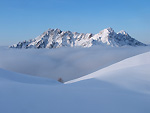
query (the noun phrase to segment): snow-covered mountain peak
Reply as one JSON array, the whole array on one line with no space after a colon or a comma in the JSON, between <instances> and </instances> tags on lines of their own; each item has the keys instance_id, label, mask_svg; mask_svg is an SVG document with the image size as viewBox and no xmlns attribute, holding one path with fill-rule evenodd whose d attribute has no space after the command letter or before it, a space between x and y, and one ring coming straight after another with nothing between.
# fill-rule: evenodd
<instances>
[{"instance_id":1,"label":"snow-covered mountain peak","mask_svg":"<svg viewBox=\"0 0 150 113\"><path fill-rule=\"evenodd\" d=\"M110 33L114 32L113 28L109 27L103 30L106 32L110 32Z\"/></svg>"},{"instance_id":2,"label":"snow-covered mountain peak","mask_svg":"<svg viewBox=\"0 0 150 113\"><path fill-rule=\"evenodd\" d=\"M114 33L114 30L110 27L105 29L101 31L100 30L100 34L107 34Z\"/></svg>"},{"instance_id":3,"label":"snow-covered mountain peak","mask_svg":"<svg viewBox=\"0 0 150 113\"><path fill-rule=\"evenodd\" d=\"M116 34L128 35L129 35L126 31L122 30Z\"/></svg>"},{"instance_id":4,"label":"snow-covered mountain peak","mask_svg":"<svg viewBox=\"0 0 150 113\"><path fill-rule=\"evenodd\" d=\"M20 42L17 44L15 44L9 47L13 48L52 48L69 47L90 47L95 45L106 46L119 47L127 45L128 46L146 46L146 44L144 44L136 40L130 36L124 31L123 30L118 33L117 33L110 27L108 28L107 28L94 35L91 33L82 33L67 31L61 31L61 30L57 28L58 29L49 29L41 35L34 39L27 41Z\"/></svg>"},{"instance_id":5,"label":"snow-covered mountain peak","mask_svg":"<svg viewBox=\"0 0 150 113\"><path fill-rule=\"evenodd\" d=\"M48 33L49 34L53 32L53 33L60 34L62 31L59 29L58 28L54 29L49 28L46 32L43 33Z\"/></svg>"},{"instance_id":6,"label":"snow-covered mountain peak","mask_svg":"<svg viewBox=\"0 0 150 113\"><path fill-rule=\"evenodd\" d=\"M58 29L54 29L54 31L60 34L62 31L61 30L57 28Z\"/></svg>"}]
</instances>

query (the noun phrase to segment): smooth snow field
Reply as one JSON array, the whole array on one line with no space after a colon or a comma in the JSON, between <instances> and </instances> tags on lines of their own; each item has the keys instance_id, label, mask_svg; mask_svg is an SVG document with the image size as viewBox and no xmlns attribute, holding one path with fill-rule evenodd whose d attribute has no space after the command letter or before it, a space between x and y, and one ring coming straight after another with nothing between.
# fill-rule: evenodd
<instances>
[{"instance_id":1,"label":"smooth snow field","mask_svg":"<svg viewBox=\"0 0 150 113\"><path fill-rule=\"evenodd\" d=\"M28 50L0 48L0 113L150 113L150 47L142 47L131 48L127 47L121 48L104 48L94 47L83 49L79 48L51 49L53 50L45 49L38 50L30 49ZM63 81L68 81L64 83L64 84L57 82L57 77L62 77ZM45 74L49 72L51 74Z\"/></svg>"},{"instance_id":2,"label":"smooth snow field","mask_svg":"<svg viewBox=\"0 0 150 113\"><path fill-rule=\"evenodd\" d=\"M96 46L98 47L84 48L69 48L49 49L10 49L3 47L0 48L0 68L13 71L16 72L26 74L37 76L45 77L57 80L60 78L65 82L91 73L108 66L112 64L135 55L140 54L146 52L150 49L150 47L118 47L114 48L110 47L102 47Z\"/></svg>"}]
</instances>

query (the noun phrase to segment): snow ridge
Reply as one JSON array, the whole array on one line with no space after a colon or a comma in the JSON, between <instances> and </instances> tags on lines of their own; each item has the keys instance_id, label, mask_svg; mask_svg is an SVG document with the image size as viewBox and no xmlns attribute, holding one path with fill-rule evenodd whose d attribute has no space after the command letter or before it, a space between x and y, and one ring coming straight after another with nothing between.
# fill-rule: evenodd
<instances>
[{"instance_id":1,"label":"snow ridge","mask_svg":"<svg viewBox=\"0 0 150 113\"><path fill-rule=\"evenodd\" d=\"M89 33L83 34L85 33L80 33L68 31L62 31L59 29L49 29L41 35L34 39L27 41L20 42L9 47L12 48L26 48L24 49L31 48L52 48L69 47L90 47L95 45L108 46L114 47L129 46L146 46L146 44L144 44L131 37L129 34L124 31L123 30L117 33L111 28L110 27L108 28L103 30L96 34Z\"/></svg>"}]
</instances>

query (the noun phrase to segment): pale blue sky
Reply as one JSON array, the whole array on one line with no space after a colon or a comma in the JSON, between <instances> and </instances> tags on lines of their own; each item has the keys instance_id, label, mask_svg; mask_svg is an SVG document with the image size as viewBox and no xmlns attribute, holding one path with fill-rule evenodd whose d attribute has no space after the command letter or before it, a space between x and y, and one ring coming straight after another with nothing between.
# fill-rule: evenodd
<instances>
[{"instance_id":1,"label":"pale blue sky","mask_svg":"<svg viewBox=\"0 0 150 113\"><path fill-rule=\"evenodd\" d=\"M17 42L34 38L49 28L58 28L65 31L67 30L81 32L86 33L88 32L93 33L97 33L104 28L111 27L117 32L121 30L125 30L127 32L133 37L141 41L146 43L150 43L150 0L0 0L0 45L10 45Z\"/></svg>"}]
</instances>

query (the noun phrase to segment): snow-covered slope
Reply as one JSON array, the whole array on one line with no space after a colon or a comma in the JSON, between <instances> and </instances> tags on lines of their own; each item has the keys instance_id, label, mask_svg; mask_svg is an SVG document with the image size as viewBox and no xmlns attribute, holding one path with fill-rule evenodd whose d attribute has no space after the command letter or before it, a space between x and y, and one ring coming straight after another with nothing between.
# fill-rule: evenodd
<instances>
[{"instance_id":1,"label":"snow-covered slope","mask_svg":"<svg viewBox=\"0 0 150 113\"><path fill-rule=\"evenodd\" d=\"M69 47L90 47L96 45L106 46L106 45L114 47L127 46L146 46L146 44L144 44L138 41L133 38L127 33L125 31L121 31L117 33L111 28L108 28L101 31L97 34L88 33L84 34L85 33L80 33L68 31L62 31L59 29L49 29L41 35L34 39L27 41L20 42L17 44L13 44L15 45L10 46L10 48L52 48Z\"/></svg>"},{"instance_id":2,"label":"snow-covered slope","mask_svg":"<svg viewBox=\"0 0 150 113\"><path fill-rule=\"evenodd\" d=\"M3 82L9 82L7 83L12 82L22 83L29 84L38 84L53 85L60 84L60 83L54 80L44 78L40 77L36 77L28 75L18 73L9 71L2 69L0 69L0 81Z\"/></svg>"},{"instance_id":3,"label":"snow-covered slope","mask_svg":"<svg viewBox=\"0 0 150 113\"><path fill-rule=\"evenodd\" d=\"M79 79L79 81L74 83L68 84L58 84L54 81L47 81L46 79L34 77L30 78L30 77L26 75L22 75L10 72L0 69L0 113L144 113L150 113L150 96L149 92L150 84L150 77L149 73L150 61L149 63L150 52L149 52L125 60L111 66Z\"/></svg>"},{"instance_id":4,"label":"snow-covered slope","mask_svg":"<svg viewBox=\"0 0 150 113\"><path fill-rule=\"evenodd\" d=\"M148 53L141 54L124 60L112 65L102 69L90 74L77 79L76 79L66 82L66 84L69 83L73 83L79 81L93 78L96 79L104 81L128 88L129 89L138 91L148 93L150 94L150 52L146 52Z\"/></svg>"}]
</instances>

